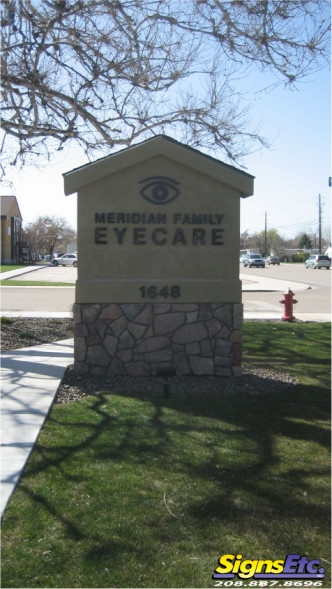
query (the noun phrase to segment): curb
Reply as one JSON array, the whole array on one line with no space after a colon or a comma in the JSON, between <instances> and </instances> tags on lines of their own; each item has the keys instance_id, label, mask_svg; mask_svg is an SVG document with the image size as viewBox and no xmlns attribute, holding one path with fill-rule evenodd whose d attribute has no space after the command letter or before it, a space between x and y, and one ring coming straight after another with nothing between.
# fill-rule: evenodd
<instances>
[{"instance_id":1,"label":"curb","mask_svg":"<svg viewBox=\"0 0 332 589\"><path fill-rule=\"evenodd\" d=\"M30 311L5 311L0 313L0 317L17 318L60 318L58 319L65 318L73 318L73 313L69 311L67 312L56 311L52 312L46 311L42 312ZM62 288L61 286L57 288Z\"/></svg>"}]
</instances>

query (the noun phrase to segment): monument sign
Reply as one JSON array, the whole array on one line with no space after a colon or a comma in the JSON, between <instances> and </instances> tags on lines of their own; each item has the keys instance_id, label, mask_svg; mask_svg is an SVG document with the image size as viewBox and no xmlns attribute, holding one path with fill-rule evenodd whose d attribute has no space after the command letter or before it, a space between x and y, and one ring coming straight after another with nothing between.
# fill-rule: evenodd
<instances>
[{"instance_id":1,"label":"monument sign","mask_svg":"<svg viewBox=\"0 0 332 589\"><path fill-rule=\"evenodd\" d=\"M230 375L239 374L241 365L241 343L242 311L239 269L240 199L254 193L252 176L165 136L159 136L64 174L65 194L78 193L78 275L75 304L75 366L80 372L94 374L154 375L168 369L179 375L189 374Z\"/></svg>"}]
</instances>

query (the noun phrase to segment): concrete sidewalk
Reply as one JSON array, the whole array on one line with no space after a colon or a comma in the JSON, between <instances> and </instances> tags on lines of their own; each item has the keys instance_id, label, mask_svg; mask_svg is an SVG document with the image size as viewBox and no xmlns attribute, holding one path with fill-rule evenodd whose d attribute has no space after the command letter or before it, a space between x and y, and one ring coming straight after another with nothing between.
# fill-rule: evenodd
<instances>
[{"instance_id":1,"label":"concrete sidewalk","mask_svg":"<svg viewBox=\"0 0 332 589\"><path fill-rule=\"evenodd\" d=\"M285 292L289 288L295 292L306 290L311 288L309 284L305 283L286 280L262 276L254 274L249 276L248 274L240 274L240 279L242 282L242 292L262 291L269 292L267 291L276 292Z\"/></svg>"},{"instance_id":2,"label":"concrete sidewalk","mask_svg":"<svg viewBox=\"0 0 332 589\"><path fill-rule=\"evenodd\" d=\"M244 320L274 320L276 321L281 320L282 315L282 311L251 311L245 312L244 310ZM331 313L298 313L294 308L294 315L296 320L303 322L316 322L329 323L331 320Z\"/></svg>"},{"instance_id":3,"label":"concrete sidewalk","mask_svg":"<svg viewBox=\"0 0 332 589\"><path fill-rule=\"evenodd\" d=\"M0 273L0 278L1 280L5 280L13 278L24 274L43 269L47 267L46 265L36 265L32 266L27 266L9 271Z\"/></svg>"},{"instance_id":4,"label":"concrete sidewalk","mask_svg":"<svg viewBox=\"0 0 332 589\"><path fill-rule=\"evenodd\" d=\"M2 388L1 397L1 503L0 507L2 515L9 499L19 480L31 451L38 437L41 428L47 416L66 369L69 364L73 363L73 339L68 339L51 344L47 344L1 353Z\"/></svg>"},{"instance_id":5,"label":"concrete sidewalk","mask_svg":"<svg viewBox=\"0 0 332 589\"><path fill-rule=\"evenodd\" d=\"M14 318L18 317L27 318L48 318L50 319L72 318L72 312L36 312L32 311L12 312L7 312L0 313L2 316ZM282 316L282 308L278 311L270 311L262 310L248 311L244 310L243 316L245 320L280 320ZM294 312L295 318L300 321L307 322L331 322L331 313L321 313L317 312L313 313L297 313L295 307Z\"/></svg>"}]
</instances>

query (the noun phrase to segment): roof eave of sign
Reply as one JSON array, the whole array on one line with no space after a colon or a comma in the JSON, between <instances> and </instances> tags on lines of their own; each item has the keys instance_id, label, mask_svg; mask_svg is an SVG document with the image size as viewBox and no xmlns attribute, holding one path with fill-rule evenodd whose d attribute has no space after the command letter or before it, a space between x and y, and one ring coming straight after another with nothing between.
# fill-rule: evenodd
<instances>
[{"instance_id":1,"label":"roof eave of sign","mask_svg":"<svg viewBox=\"0 0 332 589\"><path fill-rule=\"evenodd\" d=\"M168 158L204 174L236 189L241 197L247 197L253 195L254 176L225 163L164 135L159 135L147 140L72 170L63 174L65 193L67 195L77 192L83 187L126 168L158 155L162 155Z\"/></svg>"}]
</instances>

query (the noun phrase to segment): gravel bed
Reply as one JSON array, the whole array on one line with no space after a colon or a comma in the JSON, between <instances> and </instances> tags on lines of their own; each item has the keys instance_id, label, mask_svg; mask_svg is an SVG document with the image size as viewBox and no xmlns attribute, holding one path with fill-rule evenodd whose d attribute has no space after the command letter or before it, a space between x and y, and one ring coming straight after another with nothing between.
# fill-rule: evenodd
<instances>
[{"instance_id":1,"label":"gravel bed","mask_svg":"<svg viewBox=\"0 0 332 589\"><path fill-rule=\"evenodd\" d=\"M55 402L59 404L72 402L90 395L98 396L104 392L109 391L123 393L136 391L137 393L152 392L163 395L167 384L171 395L178 394L186 395L204 391L204 394L245 395L276 393L296 384L297 379L288 374L282 373L272 369L261 368L243 365L242 375L234 378L228 377L200 376L172 377L166 379L158 377L131 377L127 376L107 377L89 377L76 374L71 364L67 369L57 395ZM2 352L45 343L49 343L73 337L73 319L44 319L22 318L1 319L1 348Z\"/></svg>"},{"instance_id":2,"label":"gravel bed","mask_svg":"<svg viewBox=\"0 0 332 589\"><path fill-rule=\"evenodd\" d=\"M20 317L14 318L1 317L1 352L9 351L22 348L46 343L50 343L74 337L73 336L73 319L59 319L25 318Z\"/></svg>"},{"instance_id":3,"label":"gravel bed","mask_svg":"<svg viewBox=\"0 0 332 589\"><path fill-rule=\"evenodd\" d=\"M59 389L55 403L60 404L72 402L87 396L98 396L106 392L121 393L154 393L163 395L165 391L165 384L168 384L169 395L185 395L198 393L232 395L250 395L278 393L286 388L297 384L297 379L288 374L281 373L272 369L262 369L255 367L243 366L242 376L236 377L190 376L162 378L158 377L132 377L126 376L104 377L97 376L89 377L76 374L73 366L69 366Z\"/></svg>"}]
</instances>

